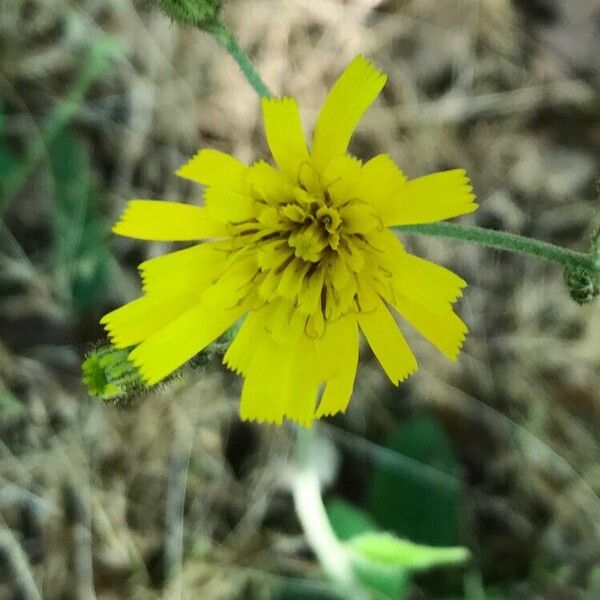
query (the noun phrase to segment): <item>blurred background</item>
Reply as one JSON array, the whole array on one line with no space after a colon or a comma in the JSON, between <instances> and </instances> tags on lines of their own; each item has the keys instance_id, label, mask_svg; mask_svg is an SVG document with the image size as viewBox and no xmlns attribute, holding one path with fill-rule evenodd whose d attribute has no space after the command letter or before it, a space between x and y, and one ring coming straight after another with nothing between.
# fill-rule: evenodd
<instances>
[{"instance_id":1,"label":"blurred background","mask_svg":"<svg viewBox=\"0 0 600 600\"><path fill-rule=\"evenodd\" d=\"M130 197L201 202L201 190L174 176L174 170L200 147L218 148L249 162L267 156L257 98L232 61L207 34L173 25L147 0L1 0L0 5L0 598L103 599L206 598L335 598L302 534L289 489L293 460L294 430L241 423L237 414L240 381L215 360L151 394L115 405L90 398L80 380L82 356L104 336L98 322L103 313L139 294L136 264L169 248L113 237L109 228ZM593 600L600 595L600 303L579 307L568 296L559 267L451 241L403 236L410 250L453 269L470 283L457 309L471 329L458 364L452 364L404 327L422 367L405 383L394 389L364 347L353 401L347 414L318 425L319 467L329 516L342 539L364 522L420 543L468 546L473 558L467 565L414 574L403 573L384 598ZM389 75L388 85L359 128L350 149L362 159L387 151L410 177L445 168L466 167L482 208L460 221L520 233L584 251L599 219L600 125L600 5L597 0L228 0L222 15L274 93L297 96L309 132L328 88L356 53L364 53Z\"/></svg>"}]
</instances>

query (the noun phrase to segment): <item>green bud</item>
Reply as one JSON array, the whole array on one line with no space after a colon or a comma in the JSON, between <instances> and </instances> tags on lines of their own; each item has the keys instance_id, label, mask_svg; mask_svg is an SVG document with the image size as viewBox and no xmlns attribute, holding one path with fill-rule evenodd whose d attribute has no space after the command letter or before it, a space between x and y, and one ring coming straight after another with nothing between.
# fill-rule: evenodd
<instances>
[{"instance_id":1,"label":"green bud","mask_svg":"<svg viewBox=\"0 0 600 600\"><path fill-rule=\"evenodd\" d=\"M148 386L142 379L137 368L128 358L131 348L119 349L108 343L99 345L89 352L82 365L82 380L91 396L107 401L116 402L128 401L142 392L155 388L157 386ZM220 361L240 327L240 323L237 323L217 340L200 352L187 363L187 368L193 370L200 370L215 361ZM180 376L185 367L182 367L156 385L160 386Z\"/></svg>"},{"instance_id":2,"label":"green bud","mask_svg":"<svg viewBox=\"0 0 600 600\"><path fill-rule=\"evenodd\" d=\"M90 395L106 401L119 401L146 387L142 381L136 368L128 359L129 349L118 349L108 344L90 351L82 365L83 381L87 387Z\"/></svg>"},{"instance_id":3,"label":"green bud","mask_svg":"<svg viewBox=\"0 0 600 600\"><path fill-rule=\"evenodd\" d=\"M221 6L221 0L155 0L157 5L162 9L162 11L174 21L184 25L190 25L201 28L205 28L213 24L217 21Z\"/></svg>"},{"instance_id":4,"label":"green bud","mask_svg":"<svg viewBox=\"0 0 600 600\"><path fill-rule=\"evenodd\" d=\"M590 261L590 266L566 266L564 273L565 281L571 296L574 301L581 305L589 303L600 294L600 228L597 228L591 236L591 247L589 255Z\"/></svg>"},{"instance_id":5,"label":"green bud","mask_svg":"<svg viewBox=\"0 0 600 600\"><path fill-rule=\"evenodd\" d=\"M591 240L592 246L590 255L596 266L600 267L600 228L596 228L592 235Z\"/></svg>"},{"instance_id":6,"label":"green bud","mask_svg":"<svg viewBox=\"0 0 600 600\"><path fill-rule=\"evenodd\" d=\"M571 298L577 303L581 305L590 303L600 292L600 283L598 273L585 267L576 266L574 267L566 267L564 272L565 282L568 288Z\"/></svg>"}]
</instances>

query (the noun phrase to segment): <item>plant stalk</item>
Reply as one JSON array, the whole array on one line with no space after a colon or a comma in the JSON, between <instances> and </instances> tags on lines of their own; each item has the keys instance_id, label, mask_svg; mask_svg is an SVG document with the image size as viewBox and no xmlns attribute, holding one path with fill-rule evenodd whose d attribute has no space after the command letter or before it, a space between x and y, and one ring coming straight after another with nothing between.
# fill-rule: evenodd
<instances>
[{"instance_id":1,"label":"plant stalk","mask_svg":"<svg viewBox=\"0 0 600 600\"><path fill-rule=\"evenodd\" d=\"M234 36L224 24L218 20L204 26L204 28L219 44L221 44L236 62L250 84L261 98L269 98L273 96L268 88L254 67L248 56L239 46Z\"/></svg>"},{"instance_id":2,"label":"plant stalk","mask_svg":"<svg viewBox=\"0 0 600 600\"><path fill-rule=\"evenodd\" d=\"M293 475L292 486L295 509L307 540L315 553L323 569L331 579L344 590L348 592L358 593L359 587L355 580L349 554L333 531L324 507L318 476L315 467L314 430L296 426L296 469Z\"/></svg>"},{"instance_id":3,"label":"plant stalk","mask_svg":"<svg viewBox=\"0 0 600 600\"><path fill-rule=\"evenodd\" d=\"M589 255L535 239L516 234L473 226L468 226L445 222L438 222L429 224L400 226L394 227L395 231L455 239L475 243L486 247L509 251L530 256L555 263L567 267L582 267L600 273L600 264Z\"/></svg>"}]
</instances>

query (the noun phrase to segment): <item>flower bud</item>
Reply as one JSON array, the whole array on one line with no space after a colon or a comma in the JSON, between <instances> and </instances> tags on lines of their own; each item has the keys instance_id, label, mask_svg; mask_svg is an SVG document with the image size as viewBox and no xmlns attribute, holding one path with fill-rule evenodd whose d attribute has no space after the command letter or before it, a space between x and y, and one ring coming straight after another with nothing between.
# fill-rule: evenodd
<instances>
[{"instance_id":1,"label":"flower bud","mask_svg":"<svg viewBox=\"0 0 600 600\"><path fill-rule=\"evenodd\" d=\"M108 402L120 403L124 401L129 401L143 392L155 388L156 385L150 386L143 381L137 367L127 358L132 348L118 349L108 342L91 350L82 364L82 381L86 386L90 395ZM201 370L213 361L222 359L227 349L241 325L238 323L189 361L189 369L194 370ZM165 383L170 380L181 375L181 368L162 381Z\"/></svg>"},{"instance_id":2,"label":"flower bud","mask_svg":"<svg viewBox=\"0 0 600 600\"><path fill-rule=\"evenodd\" d=\"M204 29L214 23L217 19L221 6L221 0L155 0L157 5L162 9L162 11L174 21L184 25L190 25Z\"/></svg>"},{"instance_id":3,"label":"flower bud","mask_svg":"<svg viewBox=\"0 0 600 600\"><path fill-rule=\"evenodd\" d=\"M569 266L565 268L564 274L565 282L568 288L571 298L577 303L581 305L590 303L600 292L600 280L598 272L581 266L577 266L571 267Z\"/></svg>"},{"instance_id":4,"label":"flower bud","mask_svg":"<svg viewBox=\"0 0 600 600\"><path fill-rule=\"evenodd\" d=\"M135 392L145 387L136 368L128 359L129 349L118 349L109 344L92 350L88 355L82 365L83 381L87 387L90 395L106 401L118 401L126 398Z\"/></svg>"}]
</instances>

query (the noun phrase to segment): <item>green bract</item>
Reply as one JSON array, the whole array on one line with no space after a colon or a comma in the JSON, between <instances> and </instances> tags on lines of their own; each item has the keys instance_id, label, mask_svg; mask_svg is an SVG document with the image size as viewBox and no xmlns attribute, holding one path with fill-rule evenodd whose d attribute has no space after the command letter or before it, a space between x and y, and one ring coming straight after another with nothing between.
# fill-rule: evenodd
<instances>
[{"instance_id":1,"label":"green bract","mask_svg":"<svg viewBox=\"0 0 600 600\"><path fill-rule=\"evenodd\" d=\"M110 345L93 349L82 364L83 382L87 387L90 395L106 401L123 398L142 386L137 371L132 363L127 358L127 350L118 349Z\"/></svg>"},{"instance_id":2,"label":"green bract","mask_svg":"<svg viewBox=\"0 0 600 600\"><path fill-rule=\"evenodd\" d=\"M155 0L158 5L170 18L179 23L203 28L215 22L219 13L221 6L221 0Z\"/></svg>"}]
</instances>

